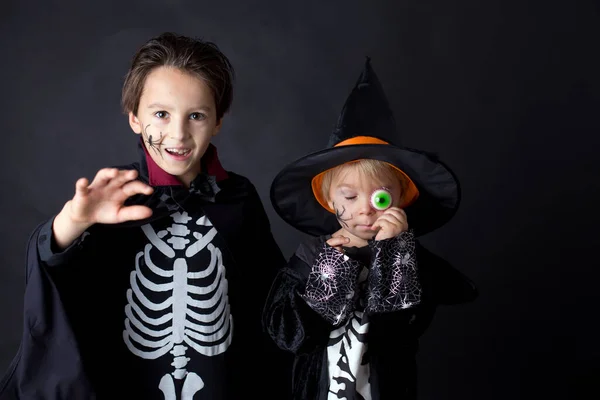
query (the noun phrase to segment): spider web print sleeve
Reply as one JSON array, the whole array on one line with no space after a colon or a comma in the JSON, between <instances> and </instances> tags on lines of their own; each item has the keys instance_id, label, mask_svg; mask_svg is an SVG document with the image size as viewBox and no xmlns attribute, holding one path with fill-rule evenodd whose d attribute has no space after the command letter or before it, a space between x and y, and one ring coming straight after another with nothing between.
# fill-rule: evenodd
<instances>
[{"instance_id":1,"label":"spider web print sleeve","mask_svg":"<svg viewBox=\"0 0 600 400\"><path fill-rule=\"evenodd\" d=\"M374 241L370 243L373 253L372 263L369 275L369 290L367 312L372 313L384 313L412 307L420 303L422 290L418 275L414 233L410 230L393 238L384 240Z\"/></svg>"},{"instance_id":2,"label":"spider web print sleeve","mask_svg":"<svg viewBox=\"0 0 600 400\"><path fill-rule=\"evenodd\" d=\"M352 259L325 243L315 261L306 285L305 293L301 296L311 308L333 325L337 325L343 322L352 311L360 263Z\"/></svg>"}]
</instances>

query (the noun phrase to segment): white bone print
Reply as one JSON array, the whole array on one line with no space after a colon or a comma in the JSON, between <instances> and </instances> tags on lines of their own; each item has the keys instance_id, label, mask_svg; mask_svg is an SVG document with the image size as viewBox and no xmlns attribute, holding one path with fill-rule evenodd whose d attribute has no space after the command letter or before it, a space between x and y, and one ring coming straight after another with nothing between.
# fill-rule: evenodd
<instances>
[{"instance_id":1,"label":"white bone print","mask_svg":"<svg viewBox=\"0 0 600 400\"><path fill-rule=\"evenodd\" d=\"M173 357L174 372L164 374L158 385L166 400L177 400L174 379L184 379L180 399L190 399L205 386L201 377L185 369L191 358L185 355L189 347L204 356L213 356L224 352L231 344L233 323L228 300L228 287L221 251L211 243L216 234L216 230L205 216L198 219L195 224L211 228L204 235L189 228L187 224L192 218L185 212L170 215L174 222L170 227L157 233L148 223L141 228L150 242L136 255L135 267L130 276L130 288L127 293L123 339L131 352L144 359L156 359L170 352ZM198 272L189 272L187 260L202 251L208 251L210 255L209 266ZM154 248L173 261L171 265L158 266L152 261L150 253ZM143 291L171 293L167 299L159 303L151 302ZM214 275L214 279L209 285L198 286L195 282ZM156 311L164 313L160 318L152 318L148 314ZM203 300L194 299L191 294L209 296ZM140 267L142 262L151 271L144 274ZM197 314L190 306L207 312ZM185 257L177 257L177 251L184 251ZM156 328L170 322L169 327L162 329ZM189 238L190 234L196 240L192 242ZM168 241L162 239L170 235ZM138 331L150 338L143 337Z\"/></svg>"}]
</instances>

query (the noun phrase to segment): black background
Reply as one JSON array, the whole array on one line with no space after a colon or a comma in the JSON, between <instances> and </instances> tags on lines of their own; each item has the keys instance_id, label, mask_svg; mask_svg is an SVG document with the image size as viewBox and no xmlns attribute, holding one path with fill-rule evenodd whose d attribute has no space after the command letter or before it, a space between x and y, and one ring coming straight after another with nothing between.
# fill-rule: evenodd
<instances>
[{"instance_id":1,"label":"black background","mask_svg":"<svg viewBox=\"0 0 600 400\"><path fill-rule=\"evenodd\" d=\"M0 200L0 370L5 369L17 350L21 334L25 243L35 225L56 213L73 194L75 180L83 175L91 179L100 167L131 162L136 156L136 139L119 107L121 83L135 49L150 37L167 30L214 40L232 60L238 76L233 107L216 142L224 166L252 178L263 199L277 240L288 257L302 236L277 218L267 197L271 180L285 164L309 152L323 148L344 101L361 70L365 55L370 56L395 112L403 145L439 153L460 178L464 196L457 216L445 227L423 238L423 242L474 280L481 293L475 304L442 308L423 339L419 356L421 399L599 399L600 377L597 318L599 193L598 145L600 94L600 4L590 1L442 0L347 1L101 1L3 1L0 16L1 137Z\"/></svg>"}]
</instances>

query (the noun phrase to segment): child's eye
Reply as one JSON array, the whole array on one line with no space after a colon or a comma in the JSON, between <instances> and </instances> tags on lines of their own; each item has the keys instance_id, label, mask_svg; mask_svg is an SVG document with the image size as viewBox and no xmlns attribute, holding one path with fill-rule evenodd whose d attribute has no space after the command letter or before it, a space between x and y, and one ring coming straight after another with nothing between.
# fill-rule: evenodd
<instances>
[{"instance_id":1,"label":"child's eye","mask_svg":"<svg viewBox=\"0 0 600 400\"><path fill-rule=\"evenodd\" d=\"M191 119L196 120L202 120L206 118L206 115L201 113L192 113L190 116Z\"/></svg>"},{"instance_id":2,"label":"child's eye","mask_svg":"<svg viewBox=\"0 0 600 400\"><path fill-rule=\"evenodd\" d=\"M162 119L166 117L167 116L167 112L163 111L159 111L154 114L157 117Z\"/></svg>"},{"instance_id":3,"label":"child's eye","mask_svg":"<svg viewBox=\"0 0 600 400\"><path fill-rule=\"evenodd\" d=\"M371 196L371 204L373 208L379 211L385 210L391 206L392 202L392 195L388 190L384 189L375 190Z\"/></svg>"},{"instance_id":4,"label":"child's eye","mask_svg":"<svg viewBox=\"0 0 600 400\"><path fill-rule=\"evenodd\" d=\"M344 197L348 200L352 200L356 198L356 196L352 196L348 197Z\"/></svg>"}]
</instances>

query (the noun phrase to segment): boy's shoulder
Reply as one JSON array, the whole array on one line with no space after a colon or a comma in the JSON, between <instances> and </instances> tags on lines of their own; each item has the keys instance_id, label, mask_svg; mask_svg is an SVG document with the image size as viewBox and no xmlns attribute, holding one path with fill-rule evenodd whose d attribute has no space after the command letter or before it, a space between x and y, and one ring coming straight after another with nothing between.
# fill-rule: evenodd
<instances>
[{"instance_id":1,"label":"boy's shoulder","mask_svg":"<svg viewBox=\"0 0 600 400\"><path fill-rule=\"evenodd\" d=\"M223 201L232 201L238 203L251 203L257 207L259 202L262 207L262 201L255 185L252 180L248 177L239 173L227 170L227 178L216 182L220 190L218 197Z\"/></svg>"},{"instance_id":2,"label":"boy's shoulder","mask_svg":"<svg viewBox=\"0 0 600 400\"><path fill-rule=\"evenodd\" d=\"M219 186L223 188L228 187L226 188L239 189L245 189L249 191L256 192L256 188L254 184L251 179L246 176L239 173L227 170L227 178L223 180L218 182Z\"/></svg>"}]
</instances>

